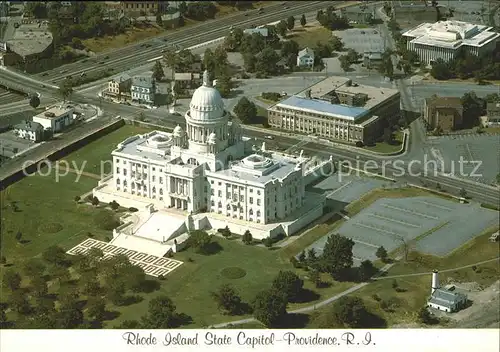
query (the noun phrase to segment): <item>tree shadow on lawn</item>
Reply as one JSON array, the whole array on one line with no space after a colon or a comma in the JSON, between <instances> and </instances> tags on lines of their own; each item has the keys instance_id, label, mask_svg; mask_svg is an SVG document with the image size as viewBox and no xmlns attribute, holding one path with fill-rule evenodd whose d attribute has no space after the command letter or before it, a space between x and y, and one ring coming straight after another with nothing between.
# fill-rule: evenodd
<instances>
[{"instance_id":1,"label":"tree shadow on lawn","mask_svg":"<svg viewBox=\"0 0 500 352\"><path fill-rule=\"evenodd\" d=\"M125 296L123 301L121 305L120 303L120 306L128 306L133 304L138 303L144 300L144 299L142 296L138 295L128 295L126 296Z\"/></svg>"},{"instance_id":2,"label":"tree shadow on lawn","mask_svg":"<svg viewBox=\"0 0 500 352\"><path fill-rule=\"evenodd\" d=\"M145 279L141 286L141 292L148 293L150 293L156 291L161 287L161 283L155 280L149 280Z\"/></svg>"},{"instance_id":3,"label":"tree shadow on lawn","mask_svg":"<svg viewBox=\"0 0 500 352\"><path fill-rule=\"evenodd\" d=\"M214 241L212 241L204 247L202 252L201 253L201 254L206 255L213 255L218 253L222 251L223 249L223 248L218 242Z\"/></svg>"},{"instance_id":4,"label":"tree shadow on lawn","mask_svg":"<svg viewBox=\"0 0 500 352\"><path fill-rule=\"evenodd\" d=\"M320 298L320 295L314 291L313 291L309 289L302 289L302 290L296 300L293 301L293 303L305 303L317 300Z\"/></svg>"}]
</instances>

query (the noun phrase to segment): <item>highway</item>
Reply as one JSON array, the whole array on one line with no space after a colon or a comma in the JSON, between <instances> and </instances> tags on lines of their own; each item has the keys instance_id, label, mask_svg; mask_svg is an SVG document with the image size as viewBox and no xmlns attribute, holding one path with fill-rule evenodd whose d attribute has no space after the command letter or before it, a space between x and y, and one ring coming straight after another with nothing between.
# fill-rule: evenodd
<instances>
[{"instance_id":1,"label":"highway","mask_svg":"<svg viewBox=\"0 0 500 352\"><path fill-rule=\"evenodd\" d=\"M238 13L228 16L207 21L175 31L168 32L160 36L110 52L104 52L91 59L84 59L38 75L44 81L56 84L70 75L79 75L84 72L99 71L112 67L116 73L130 69L143 64L148 60L161 56L161 49L175 45L185 48L196 45L225 36L229 31L230 27L239 28L247 28L253 25L257 26L284 19L292 15L296 16L321 9L332 4L328 1L313 1L307 2L291 1L287 2L288 10L282 4L271 5L265 8L264 12L260 14L255 10Z\"/></svg>"}]
</instances>

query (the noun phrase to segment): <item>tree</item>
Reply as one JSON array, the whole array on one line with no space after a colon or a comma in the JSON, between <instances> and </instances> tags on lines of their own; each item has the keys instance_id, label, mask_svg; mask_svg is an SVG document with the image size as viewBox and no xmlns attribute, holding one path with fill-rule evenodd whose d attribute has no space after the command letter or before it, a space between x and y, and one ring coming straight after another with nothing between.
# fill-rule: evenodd
<instances>
[{"instance_id":1,"label":"tree","mask_svg":"<svg viewBox=\"0 0 500 352\"><path fill-rule=\"evenodd\" d=\"M273 289L259 292L256 296L252 303L253 313L254 317L268 328L274 327L283 320L287 313L286 311L287 301L286 295Z\"/></svg>"},{"instance_id":2,"label":"tree","mask_svg":"<svg viewBox=\"0 0 500 352\"><path fill-rule=\"evenodd\" d=\"M302 291L304 282L294 272L290 271L280 271L275 279L273 280L272 287L277 291L285 294L288 302L296 302L299 298Z\"/></svg>"},{"instance_id":3,"label":"tree","mask_svg":"<svg viewBox=\"0 0 500 352\"><path fill-rule=\"evenodd\" d=\"M121 280L111 280L108 282L106 282L106 297L115 305L119 305L123 304L124 301L126 289L125 283Z\"/></svg>"},{"instance_id":4,"label":"tree","mask_svg":"<svg viewBox=\"0 0 500 352\"><path fill-rule=\"evenodd\" d=\"M254 103L250 101L245 97L242 97L238 102L234 108L234 112L241 122L245 124L254 123L256 119L257 115L257 109Z\"/></svg>"},{"instance_id":5,"label":"tree","mask_svg":"<svg viewBox=\"0 0 500 352\"><path fill-rule=\"evenodd\" d=\"M268 76L266 75L271 75L277 72L277 64L280 59L279 55L275 50L270 47L265 47L260 53L257 57L257 71L262 74Z\"/></svg>"},{"instance_id":6,"label":"tree","mask_svg":"<svg viewBox=\"0 0 500 352\"><path fill-rule=\"evenodd\" d=\"M81 199L81 197L77 195L77 196L74 197L74 201L77 203L79 203Z\"/></svg>"},{"instance_id":7,"label":"tree","mask_svg":"<svg viewBox=\"0 0 500 352\"><path fill-rule=\"evenodd\" d=\"M384 129L383 138L384 142L390 145L392 145L394 142L394 134L391 128L386 128Z\"/></svg>"},{"instance_id":8,"label":"tree","mask_svg":"<svg viewBox=\"0 0 500 352\"><path fill-rule=\"evenodd\" d=\"M305 263L306 261L306 255L305 251L303 251L299 254L298 259L299 263Z\"/></svg>"},{"instance_id":9,"label":"tree","mask_svg":"<svg viewBox=\"0 0 500 352\"><path fill-rule=\"evenodd\" d=\"M253 238L251 232L248 230L246 230L242 237L242 242L246 244L251 244L253 242Z\"/></svg>"},{"instance_id":10,"label":"tree","mask_svg":"<svg viewBox=\"0 0 500 352\"><path fill-rule=\"evenodd\" d=\"M312 270L309 274L309 280L314 284L316 288L319 288L321 285L321 279L320 274L318 270Z\"/></svg>"},{"instance_id":11,"label":"tree","mask_svg":"<svg viewBox=\"0 0 500 352\"><path fill-rule=\"evenodd\" d=\"M160 27L164 26L163 25L162 15L159 11L157 14L156 12L156 24Z\"/></svg>"},{"instance_id":12,"label":"tree","mask_svg":"<svg viewBox=\"0 0 500 352\"><path fill-rule=\"evenodd\" d=\"M345 72L346 72L350 71L351 65L351 63L346 55L340 55L338 59L339 59L341 69Z\"/></svg>"},{"instance_id":13,"label":"tree","mask_svg":"<svg viewBox=\"0 0 500 352\"><path fill-rule=\"evenodd\" d=\"M360 328L379 327L385 323L381 318L373 319L374 315L368 312L363 302L360 298L351 296L344 296L337 300L317 317L313 323L315 328Z\"/></svg>"},{"instance_id":14,"label":"tree","mask_svg":"<svg viewBox=\"0 0 500 352\"><path fill-rule=\"evenodd\" d=\"M19 231L18 231L15 236L16 240L19 242L21 242L22 238L22 233Z\"/></svg>"},{"instance_id":15,"label":"tree","mask_svg":"<svg viewBox=\"0 0 500 352\"><path fill-rule=\"evenodd\" d=\"M100 202L98 198L94 196L95 197L93 197L91 202L93 206L97 207L98 206Z\"/></svg>"},{"instance_id":16,"label":"tree","mask_svg":"<svg viewBox=\"0 0 500 352\"><path fill-rule=\"evenodd\" d=\"M16 294L12 294L10 297L9 302L8 302L10 307L19 314L21 315L25 315L29 314L32 310L32 308L26 296L23 292L16 292Z\"/></svg>"},{"instance_id":17,"label":"tree","mask_svg":"<svg viewBox=\"0 0 500 352\"><path fill-rule=\"evenodd\" d=\"M57 315L57 320L58 328L63 329L75 329L79 328L84 321L84 315L82 311L75 304L70 306L63 306L60 310Z\"/></svg>"},{"instance_id":18,"label":"tree","mask_svg":"<svg viewBox=\"0 0 500 352\"><path fill-rule=\"evenodd\" d=\"M21 277L18 272L13 271L10 270L6 271L3 277L2 284L2 286L9 289L13 292L19 289L21 285Z\"/></svg>"},{"instance_id":19,"label":"tree","mask_svg":"<svg viewBox=\"0 0 500 352\"><path fill-rule=\"evenodd\" d=\"M225 314L234 315L239 313L241 306L242 301L237 292L231 285L225 284L220 287L217 292L213 292L212 295L217 304L219 309Z\"/></svg>"},{"instance_id":20,"label":"tree","mask_svg":"<svg viewBox=\"0 0 500 352\"><path fill-rule=\"evenodd\" d=\"M159 59L158 61L156 61L153 67L153 78L157 81L161 81L165 76L165 74L161 63Z\"/></svg>"},{"instance_id":21,"label":"tree","mask_svg":"<svg viewBox=\"0 0 500 352\"><path fill-rule=\"evenodd\" d=\"M496 183L499 184L500 184L500 172L498 175L497 173L496 179Z\"/></svg>"},{"instance_id":22,"label":"tree","mask_svg":"<svg viewBox=\"0 0 500 352\"><path fill-rule=\"evenodd\" d=\"M48 292L48 288L47 283L41 276L37 276L31 280L31 290L34 296L37 297L42 297L46 296Z\"/></svg>"},{"instance_id":23,"label":"tree","mask_svg":"<svg viewBox=\"0 0 500 352\"><path fill-rule=\"evenodd\" d=\"M276 25L276 29L278 33L281 37L285 37L288 29L288 25L287 22L283 21L281 21Z\"/></svg>"},{"instance_id":24,"label":"tree","mask_svg":"<svg viewBox=\"0 0 500 352\"><path fill-rule=\"evenodd\" d=\"M174 102L174 98L172 94L168 93L167 95L166 93L165 100L165 104L169 106L170 105Z\"/></svg>"},{"instance_id":25,"label":"tree","mask_svg":"<svg viewBox=\"0 0 500 352\"><path fill-rule=\"evenodd\" d=\"M463 188L461 188L459 192L460 197L465 198L467 197L467 193L465 189Z\"/></svg>"},{"instance_id":26,"label":"tree","mask_svg":"<svg viewBox=\"0 0 500 352\"><path fill-rule=\"evenodd\" d=\"M316 264L318 257L317 259L316 251L314 248L310 248L308 251L307 256L307 261L309 266L314 267Z\"/></svg>"},{"instance_id":27,"label":"tree","mask_svg":"<svg viewBox=\"0 0 500 352\"><path fill-rule=\"evenodd\" d=\"M300 23L302 27L305 27L307 22L306 19L306 18L304 14L301 16Z\"/></svg>"},{"instance_id":28,"label":"tree","mask_svg":"<svg viewBox=\"0 0 500 352\"><path fill-rule=\"evenodd\" d=\"M119 208L119 204L114 200L109 204L111 208L111 209L115 211Z\"/></svg>"},{"instance_id":29,"label":"tree","mask_svg":"<svg viewBox=\"0 0 500 352\"><path fill-rule=\"evenodd\" d=\"M98 296L102 293L102 289L99 283L98 277L97 276L94 272L90 271L82 274L81 274L79 282L82 294L84 294L91 297L94 296Z\"/></svg>"},{"instance_id":30,"label":"tree","mask_svg":"<svg viewBox=\"0 0 500 352\"><path fill-rule=\"evenodd\" d=\"M230 95L232 87L231 77L227 74L223 74L218 78L216 87L217 89L220 93L223 98L227 98Z\"/></svg>"},{"instance_id":31,"label":"tree","mask_svg":"<svg viewBox=\"0 0 500 352\"><path fill-rule=\"evenodd\" d=\"M284 42L283 41L280 52L282 57L285 57L289 55L293 54L297 55L299 51L299 46L297 42L293 40L289 40Z\"/></svg>"},{"instance_id":32,"label":"tree","mask_svg":"<svg viewBox=\"0 0 500 352\"><path fill-rule=\"evenodd\" d=\"M337 36L333 35L330 40L329 43L333 51L342 51L344 47L344 44L341 39Z\"/></svg>"},{"instance_id":33,"label":"tree","mask_svg":"<svg viewBox=\"0 0 500 352\"><path fill-rule=\"evenodd\" d=\"M159 296L154 298L149 302L147 314L142 318L142 324L145 328L152 329L168 329L176 327L178 324L179 316L176 312L176 308L171 299L166 296Z\"/></svg>"},{"instance_id":34,"label":"tree","mask_svg":"<svg viewBox=\"0 0 500 352\"><path fill-rule=\"evenodd\" d=\"M92 298L88 300L86 307L87 307L87 313L90 318L95 320L96 321L101 322L104 320L106 313L106 307L105 303L101 298L93 297Z\"/></svg>"},{"instance_id":35,"label":"tree","mask_svg":"<svg viewBox=\"0 0 500 352\"><path fill-rule=\"evenodd\" d=\"M420 322L424 323L425 324L431 324L435 321L434 320L427 308L428 307L422 307L419 311L418 315Z\"/></svg>"},{"instance_id":36,"label":"tree","mask_svg":"<svg viewBox=\"0 0 500 352\"><path fill-rule=\"evenodd\" d=\"M47 249L43 252L42 253L42 259L49 264L51 264L57 266L65 266L68 264L67 255L63 249L61 247L53 245L54 246L47 247Z\"/></svg>"},{"instance_id":37,"label":"tree","mask_svg":"<svg viewBox=\"0 0 500 352\"><path fill-rule=\"evenodd\" d=\"M197 252L202 253L204 253L210 243L211 243L212 239L210 235L205 231L199 230L195 230L190 233L190 236L188 240L188 245L194 248Z\"/></svg>"},{"instance_id":38,"label":"tree","mask_svg":"<svg viewBox=\"0 0 500 352\"><path fill-rule=\"evenodd\" d=\"M440 58L438 58L432 66L431 70L430 72L432 77L438 80L447 80L451 78L452 78L452 73L449 67L449 65Z\"/></svg>"},{"instance_id":39,"label":"tree","mask_svg":"<svg viewBox=\"0 0 500 352\"><path fill-rule=\"evenodd\" d=\"M319 262L321 270L329 273L335 278L341 277L344 271L353 266L353 258L352 249L354 245L352 239L336 234L329 236L325 245Z\"/></svg>"},{"instance_id":40,"label":"tree","mask_svg":"<svg viewBox=\"0 0 500 352\"><path fill-rule=\"evenodd\" d=\"M62 83L59 88L59 92L65 103L66 101L66 100L70 98L73 92L73 83L71 78L69 77L67 77Z\"/></svg>"},{"instance_id":41,"label":"tree","mask_svg":"<svg viewBox=\"0 0 500 352\"><path fill-rule=\"evenodd\" d=\"M187 6L185 1L183 1L179 4L178 9L179 13L183 16L186 14L187 10Z\"/></svg>"},{"instance_id":42,"label":"tree","mask_svg":"<svg viewBox=\"0 0 500 352\"><path fill-rule=\"evenodd\" d=\"M141 328L141 324L139 321L135 320L125 320L119 325L114 328L119 329L139 329Z\"/></svg>"},{"instance_id":43,"label":"tree","mask_svg":"<svg viewBox=\"0 0 500 352\"><path fill-rule=\"evenodd\" d=\"M465 93L462 97L461 101L463 108L463 127L471 127L476 126L479 122L479 117L485 112L486 102L482 99L478 97L474 91Z\"/></svg>"},{"instance_id":44,"label":"tree","mask_svg":"<svg viewBox=\"0 0 500 352\"><path fill-rule=\"evenodd\" d=\"M38 96L36 95L32 95L34 96L31 96L29 103L31 107L33 107L35 110L40 104L40 100Z\"/></svg>"},{"instance_id":45,"label":"tree","mask_svg":"<svg viewBox=\"0 0 500 352\"><path fill-rule=\"evenodd\" d=\"M370 260L364 260L358 269L359 278L361 281L365 281L369 279L376 271L376 269L373 264Z\"/></svg>"},{"instance_id":46,"label":"tree","mask_svg":"<svg viewBox=\"0 0 500 352\"><path fill-rule=\"evenodd\" d=\"M287 19L286 26L287 24L287 29L290 30L294 29L295 25L295 20L294 16L289 16Z\"/></svg>"},{"instance_id":47,"label":"tree","mask_svg":"<svg viewBox=\"0 0 500 352\"><path fill-rule=\"evenodd\" d=\"M375 254L377 258L378 258L383 262L385 263L387 260L388 254L386 249L382 246L380 246L377 250Z\"/></svg>"}]
</instances>

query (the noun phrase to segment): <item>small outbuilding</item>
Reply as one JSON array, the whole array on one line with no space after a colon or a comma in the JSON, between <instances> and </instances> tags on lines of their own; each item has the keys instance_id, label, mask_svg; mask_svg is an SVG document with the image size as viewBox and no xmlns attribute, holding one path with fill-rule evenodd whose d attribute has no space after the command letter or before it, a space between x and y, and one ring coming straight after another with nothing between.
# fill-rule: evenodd
<instances>
[{"instance_id":1,"label":"small outbuilding","mask_svg":"<svg viewBox=\"0 0 500 352\"><path fill-rule=\"evenodd\" d=\"M451 312L455 312L465 307L467 300L467 296L464 294L455 291L451 288L447 289L443 289L439 287L438 272L434 271L432 275L431 295L427 302L427 306L438 310L450 313Z\"/></svg>"}]
</instances>

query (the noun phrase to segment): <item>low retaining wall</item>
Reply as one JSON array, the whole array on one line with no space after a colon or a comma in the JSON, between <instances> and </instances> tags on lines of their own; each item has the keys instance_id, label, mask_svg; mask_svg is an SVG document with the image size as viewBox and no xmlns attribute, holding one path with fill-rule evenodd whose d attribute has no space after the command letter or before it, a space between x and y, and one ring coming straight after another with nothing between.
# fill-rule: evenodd
<instances>
[{"instance_id":1,"label":"low retaining wall","mask_svg":"<svg viewBox=\"0 0 500 352\"><path fill-rule=\"evenodd\" d=\"M69 132L75 134L76 138L64 142L59 146L54 146L58 150L49 149L54 141L48 141L44 146L47 150L41 155L32 155L33 159L29 160L29 164L25 166L27 159L19 160L13 160L13 163L18 163L6 166L4 170L11 169L2 173L1 186L2 191L10 185L20 180L26 176L35 173L39 168L41 163L47 161L52 162L58 160L76 150L101 137L115 130L124 125L123 120L115 120L110 123L107 122L87 133L84 133L79 135L73 130ZM40 147L35 150L39 152L42 147Z\"/></svg>"}]
</instances>

